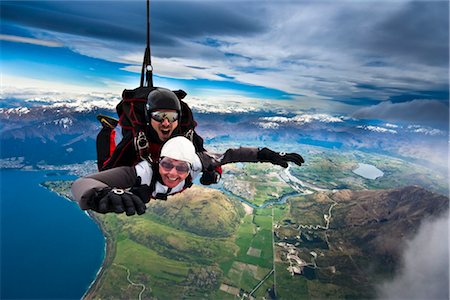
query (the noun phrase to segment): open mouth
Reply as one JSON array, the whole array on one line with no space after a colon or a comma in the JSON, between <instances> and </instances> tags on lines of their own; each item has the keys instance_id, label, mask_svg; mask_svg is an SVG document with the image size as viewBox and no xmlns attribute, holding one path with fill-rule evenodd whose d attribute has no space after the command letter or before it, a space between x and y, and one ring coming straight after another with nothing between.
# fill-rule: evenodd
<instances>
[{"instance_id":1,"label":"open mouth","mask_svg":"<svg viewBox=\"0 0 450 300\"><path fill-rule=\"evenodd\" d=\"M170 129L161 129L162 134L166 135L170 134Z\"/></svg>"}]
</instances>

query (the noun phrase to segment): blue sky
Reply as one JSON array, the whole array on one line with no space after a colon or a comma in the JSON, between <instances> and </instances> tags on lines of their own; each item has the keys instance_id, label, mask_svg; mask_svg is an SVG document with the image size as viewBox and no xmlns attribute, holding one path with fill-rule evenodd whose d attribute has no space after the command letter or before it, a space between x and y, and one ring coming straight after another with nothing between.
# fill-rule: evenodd
<instances>
[{"instance_id":1,"label":"blue sky","mask_svg":"<svg viewBox=\"0 0 450 300\"><path fill-rule=\"evenodd\" d=\"M246 1L161 1L151 0L151 45L155 85L185 89L190 95L208 99L224 99L288 101L300 109L342 113L361 117L411 121L420 120L448 123L449 51L449 5L447 1ZM1 51L2 87L9 91L26 87L80 91L105 91L120 94L122 89L136 87L139 83L141 63L145 47L145 1L1 1Z\"/></svg>"}]
</instances>

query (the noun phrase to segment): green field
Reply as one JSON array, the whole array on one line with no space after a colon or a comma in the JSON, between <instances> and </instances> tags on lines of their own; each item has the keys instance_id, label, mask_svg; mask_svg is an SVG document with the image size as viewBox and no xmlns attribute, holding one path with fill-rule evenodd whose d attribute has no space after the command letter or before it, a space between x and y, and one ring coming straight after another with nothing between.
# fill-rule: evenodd
<instances>
[{"instance_id":1,"label":"green field","mask_svg":"<svg viewBox=\"0 0 450 300\"><path fill-rule=\"evenodd\" d=\"M253 296L264 297L267 289L273 285L273 275L266 277L271 271L273 267L272 225L272 209L255 210L253 214L242 216L238 219L236 229L224 238L208 234L202 235L194 233L190 225L183 227L180 220L162 220L161 215L157 215L151 210L141 216L128 217L123 215L110 214L104 215L96 214L96 217L102 225L114 247L113 255L92 297L96 299L107 298L136 298L142 290L142 285L146 287L141 297L156 297L161 299L191 297L232 299L236 295L220 290L221 285L225 284L229 287L250 292L264 279L263 284L254 292ZM175 218L184 218L176 199L172 203L166 201L167 209L174 206L181 214L169 213ZM235 208L230 208L226 214L234 215ZM209 226L222 226L218 222L210 222ZM127 279L127 269L130 274L130 280L137 285L131 284ZM204 202L203 205L209 206L212 202ZM198 208L199 202L191 204ZM229 200L232 205L241 205ZM235 223L234 217L228 219Z\"/></svg>"}]
</instances>

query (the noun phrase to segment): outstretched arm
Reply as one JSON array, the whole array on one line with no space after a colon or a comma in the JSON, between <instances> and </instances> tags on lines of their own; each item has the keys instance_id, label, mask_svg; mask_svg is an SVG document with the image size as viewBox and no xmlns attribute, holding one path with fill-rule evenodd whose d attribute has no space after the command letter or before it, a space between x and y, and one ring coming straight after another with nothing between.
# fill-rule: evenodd
<instances>
[{"instance_id":1,"label":"outstretched arm","mask_svg":"<svg viewBox=\"0 0 450 300\"><path fill-rule=\"evenodd\" d=\"M136 213L141 214L145 213L145 200L138 197L132 188L130 192L129 188L134 186L138 180L138 176L134 167L120 167L93 174L77 179L72 185L72 193L76 201L78 202L81 209L86 210L91 209L98 212L103 213L113 212L120 213L126 212L127 215L132 215ZM138 187L133 189L139 189Z\"/></svg>"},{"instance_id":2,"label":"outstretched arm","mask_svg":"<svg viewBox=\"0 0 450 300\"><path fill-rule=\"evenodd\" d=\"M279 165L285 168L288 167L288 162L292 162L300 166L304 161L303 157L296 153L278 153L268 148L244 147L233 149L229 149L224 153L222 154L206 152L201 152L197 153L202 163L203 169L205 171L213 171L217 166L221 166L229 163L242 162L269 162L276 165Z\"/></svg>"}]
</instances>

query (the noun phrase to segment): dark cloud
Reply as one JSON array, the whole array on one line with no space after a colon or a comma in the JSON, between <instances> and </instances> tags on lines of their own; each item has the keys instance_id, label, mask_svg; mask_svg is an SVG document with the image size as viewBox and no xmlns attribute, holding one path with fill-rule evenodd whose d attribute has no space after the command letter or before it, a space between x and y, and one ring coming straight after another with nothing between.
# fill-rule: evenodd
<instances>
[{"instance_id":1,"label":"dark cloud","mask_svg":"<svg viewBox=\"0 0 450 300\"><path fill-rule=\"evenodd\" d=\"M407 4L405 8L392 15L375 27L371 34L372 38L368 41L368 45L376 52L380 52L386 55L391 55L401 59L409 58L416 62L425 63L438 66L448 66L449 40L449 1L415 1Z\"/></svg>"},{"instance_id":2,"label":"dark cloud","mask_svg":"<svg viewBox=\"0 0 450 300\"><path fill-rule=\"evenodd\" d=\"M449 109L448 102L443 102L435 100L416 100L418 99L412 101L399 103L385 102L372 106L360 109L353 113L353 117L361 119L378 119L395 122L404 122L418 124L439 126L448 129L449 115Z\"/></svg>"},{"instance_id":3,"label":"dark cloud","mask_svg":"<svg viewBox=\"0 0 450 300\"><path fill-rule=\"evenodd\" d=\"M36 1L26 2L12 1L12 2L1 2L2 17L3 21L14 23L16 25L37 29L77 35L88 37L131 42L142 42L145 38L145 21L144 17L132 13L127 5L123 4L123 9L121 14L118 5L122 2L91 2L69 1L65 2L53 1ZM141 19L143 26L137 26L137 20ZM130 15L135 15L137 18L130 18Z\"/></svg>"},{"instance_id":4,"label":"dark cloud","mask_svg":"<svg viewBox=\"0 0 450 300\"><path fill-rule=\"evenodd\" d=\"M267 29L265 22L267 11L263 6L259 6L252 3L229 1L198 1L194 2L186 1L164 2L154 2L152 9L153 25L152 29L156 32L163 32L168 35L177 37L192 38L206 36L248 36L261 33Z\"/></svg>"},{"instance_id":5,"label":"dark cloud","mask_svg":"<svg viewBox=\"0 0 450 300\"><path fill-rule=\"evenodd\" d=\"M337 2L334 6L335 11L328 16L330 20L320 20L321 26L315 30L315 39L310 40L318 45L349 51L360 58L365 66L385 66L395 63L403 63L410 62L438 66L447 66L449 49L449 1L398 1L381 5L375 1L361 2Z\"/></svg>"},{"instance_id":6,"label":"dark cloud","mask_svg":"<svg viewBox=\"0 0 450 300\"><path fill-rule=\"evenodd\" d=\"M20 25L40 29L89 37L136 43L142 43L146 36L146 6L144 1L36 1L24 2L23 1L1 2L2 19ZM156 45L174 45L179 38L183 39L201 37L208 35L220 36L235 35L251 35L263 31L265 27L264 23L260 17L266 12L261 8L252 9L256 13L248 14L249 4L244 3L237 8L234 2L229 3L222 2L155 1L151 3L151 41Z\"/></svg>"},{"instance_id":7,"label":"dark cloud","mask_svg":"<svg viewBox=\"0 0 450 300\"><path fill-rule=\"evenodd\" d=\"M449 90L447 89L445 90L423 91L416 91L413 93L407 93L407 91L402 91L400 90L396 93L391 93L395 95L393 97L392 95L389 99L392 103L396 103L405 102L411 101L415 99L428 99L433 100L448 101L449 97Z\"/></svg>"}]
</instances>

